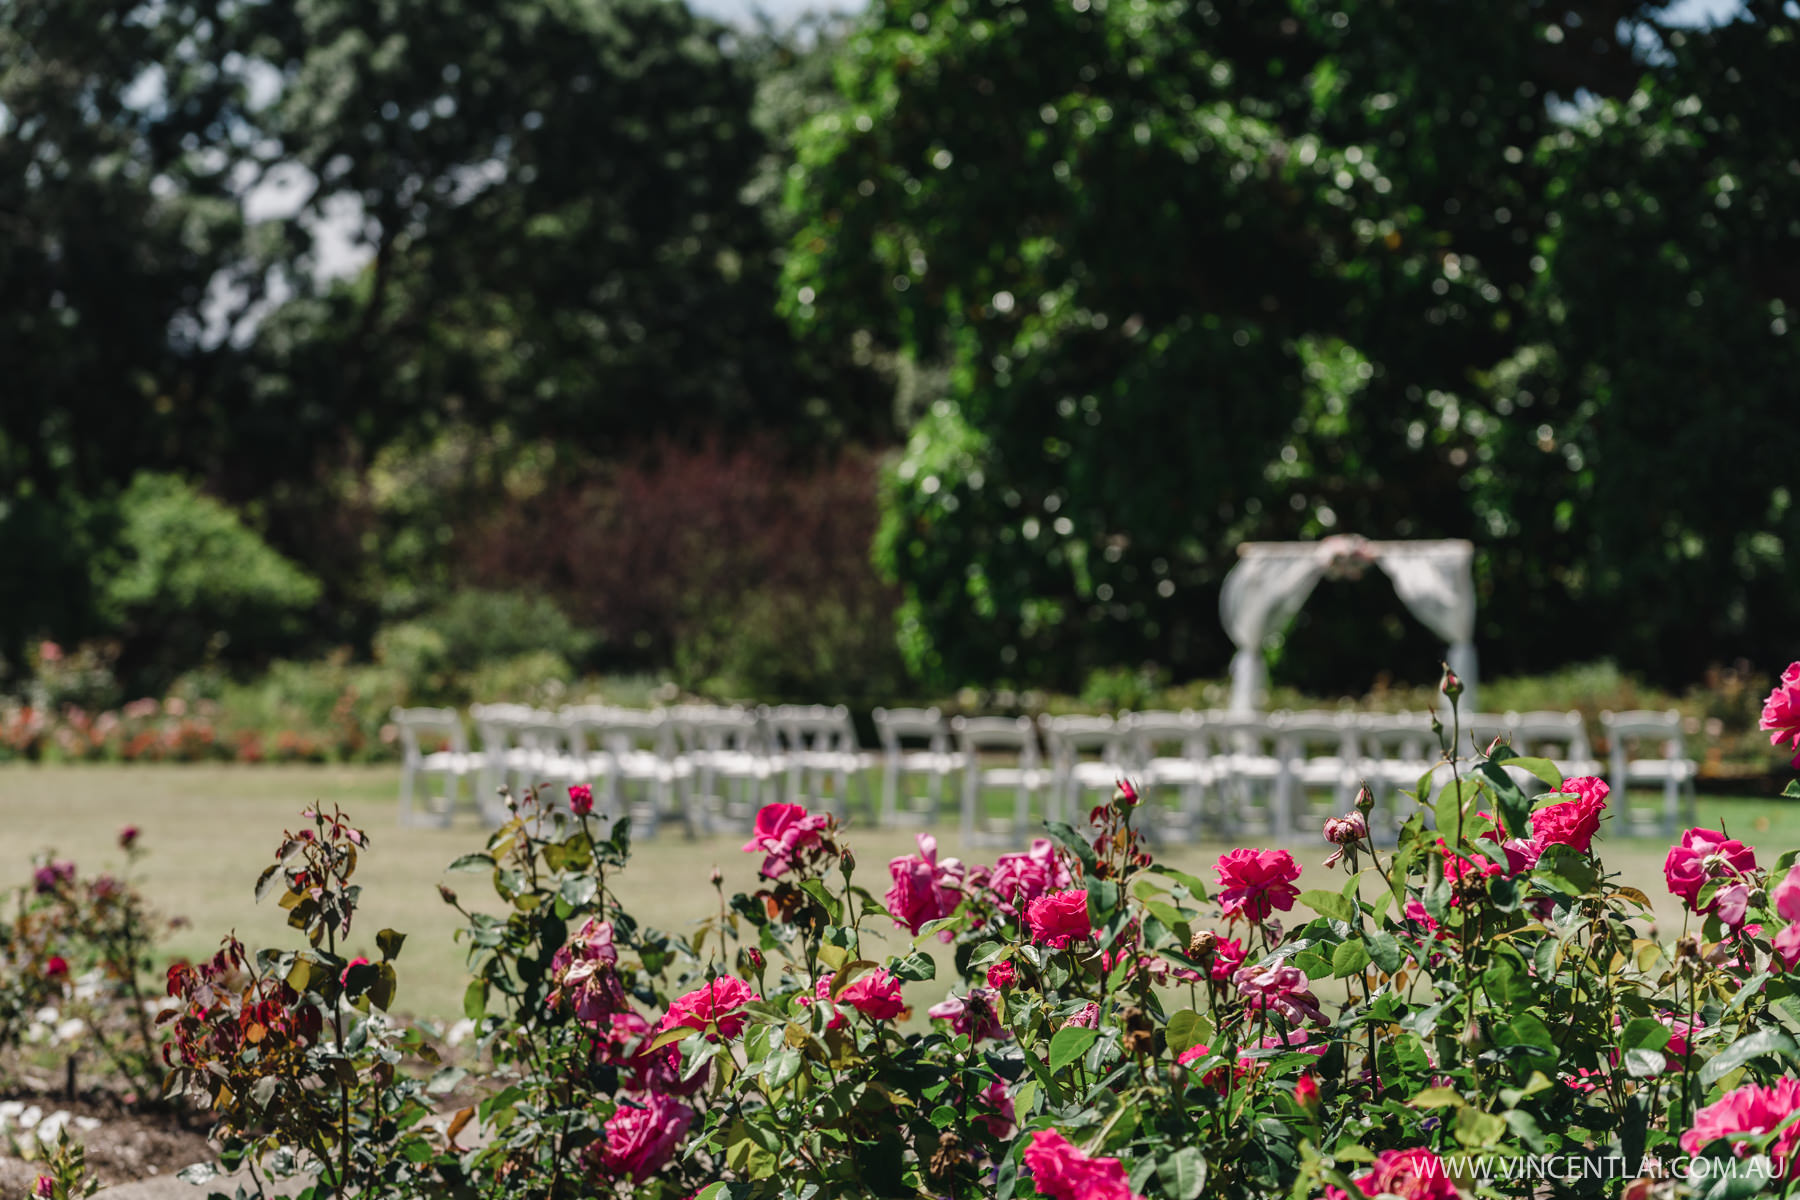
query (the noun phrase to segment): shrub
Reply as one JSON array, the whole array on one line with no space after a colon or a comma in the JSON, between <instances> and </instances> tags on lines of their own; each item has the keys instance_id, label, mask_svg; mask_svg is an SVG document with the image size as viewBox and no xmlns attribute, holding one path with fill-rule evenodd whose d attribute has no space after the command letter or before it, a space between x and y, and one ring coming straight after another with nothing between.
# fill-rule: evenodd
<instances>
[{"instance_id":1,"label":"shrub","mask_svg":"<svg viewBox=\"0 0 1800 1200\"><path fill-rule=\"evenodd\" d=\"M122 525L117 558L100 558L95 573L101 611L125 644L122 661L139 688L164 684L178 671L220 655L260 657L301 630L302 620L315 606L322 591L318 582L270 547L229 508L176 477L145 472L136 475L119 500Z\"/></svg>"},{"instance_id":2,"label":"shrub","mask_svg":"<svg viewBox=\"0 0 1800 1200\"><path fill-rule=\"evenodd\" d=\"M821 463L795 463L769 443L747 442L731 448L665 446L583 487L549 491L499 515L469 538L468 569L476 580L527 584L554 596L579 624L597 632L609 668L642 669L676 665L682 687L761 699L856 700L897 694L905 681L893 642L893 591L878 579L868 555L876 518L874 458L855 451Z\"/></svg>"},{"instance_id":3,"label":"shrub","mask_svg":"<svg viewBox=\"0 0 1800 1200\"><path fill-rule=\"evenodd\" d=\"M1044 1196L1052 1200L1312 1196L1449 1200L1467 1190L1543 1192L1544 1171L1646 1178L1692 1157L1709 1198L1791 1193L1800 1187L1800 1048L1787 1028L1800 1010L1800 866L1793 851L1767 865L1723 831L1688 830L1668 853L1664 877L1686 914L1678 933L1658 939L1648 896L1609 876L1592 843L1607 809L1607 786L1497 745L1459 762L1459 717L1440 734L1446 765L1386 849L1371 840L1372 796L1323 826L1330 853L1313 875L1287 850L1241 847L1220 856L1212 882L1155 863L1136 828L1139 793L1123 780L1112 801L985 867L942 856L931 837L888 865L885 895L871 892L836 821L789 803L764 807L746 850L761 858L759 890L727 898L687 937L636 923L611 888L630 858L630 821L607 822L587 789L523 797L484 849L451 865L489 879L498 909L440 890L463 917L473 977L464 1002L492 1071L481 1100L452 1119L448 1143L416 1133L418 1094L375 1012L392 993L392 967L340 957L355 897L347 876L364 842L338 818L287 840L275 878L314 948L249 962L241 950L182 986L180 1080L209 1094L232 1145L300 1146L337 1194L619 1195L743 1200L814 1196ZM1761 723L1784 753L1800 750L1800 662L1765 703ZM925 1031L901 1032L906 1011L942 994L928 940L943 941L952 978ZM278 1020L268 1046L242 1047L242 1015L253 1006ZM911 942L878 959L869 935L891 921ZM487 1136L466 1152L454 1137L473 1118Z\"/></svg>"}]
</instances>

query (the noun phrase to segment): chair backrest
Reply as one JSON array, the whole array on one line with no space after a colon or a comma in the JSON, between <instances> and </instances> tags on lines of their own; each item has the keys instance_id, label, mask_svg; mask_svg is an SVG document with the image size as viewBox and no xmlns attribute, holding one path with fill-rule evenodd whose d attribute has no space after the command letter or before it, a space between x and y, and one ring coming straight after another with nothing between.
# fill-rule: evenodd
<instances>
[{"instance_id":1,"label":"chair backrest","mask_svg":"<svg viewBox=\"0 0 1800 1200\"><path fill-rule=\"evenodd\" d=\"M1325 711L1297 711L1272 714L1271 721L1276 733L1280 756L1285 759L1301 761L1327 757L1349 760L1355 758L1356 746L1354 714Z\"/></svg>"},{"instance_id":2,"label":"chair backrest","mask_svg":"<svg viewBox=\"0 0 1800 1200\"><path fill-rule=\"evenodd\" d=\"M456 710L451 708L408 708L394 707L390 713L390 718L397 728L406 762L418 762L423 756L421 737L442 738L452 752L467 753L467 741L462 719Z\"/></svg>"},{"instance_id":3,"label":"chair backrest","mask_svg":"<svg viewBox=\"0 0 1800 1200\"><path fill-rule=\"evenodd\" d=\"M847 753L857 750L855 733L846 706L802 705L781 705L760 710L778 748L790 753Z\"/></svg>"},{"instance_id":4,"label":"chair backrest","mask_svg":"<svg viewBox=\"0 0 1800 1200\"><path fill-rule=\"evenodd\" d=\"M1438 748L1426 716L1406 714L1361 714L1354 725L1362 758L1373 761L1428 765L1438 758Z\"/></svg>"},{"instance_id":5,"label":"chair backrest","mask_svg":"<svg viewBox=\"0 0 1800 1200\"><path fill-rule=\"evenodd\" d=\"M673 728L664 709L645 709L605 708L596 712L594 721L586 727L594 734L599 747L615 755L647 750L667 758L673 754Z\"/></svg>"},{"instance_id":6,"label":"chair backrest","mask_svg":"<svg viewBox=\"0 0 1800 1200\"><path fill-rule=\"evenodd\" d=\"M485 751L492 752L504 751L518 745L520 729L531 722L534 710L528 706L515 704L476 704L471 706L470 712Z\"/></svg>"},{"instance_id":7,"label":"chair backrest","mask_svg":"<svg viewBox=\"0 0 1800 1200\"><path fill-rule=\"evenodd\" d=\"M1579 711L1545 711L1509 712L1506 718L1511 730L1514 750L1521 755L1549 758L1560 764L1590 760L1593 752Z\"/></svg>"},{"instance_id":8,"label":"chair backrest","mask_svg":"<svg viewBox=\"0 0 1800 1200\"><path fill-rule=\"evenodd\" d=\"M1038 721L1052 765L1057 771L1066 771L1085 755L1097 761L1118 762L1122 730L1111 716L1051 716L1045 713Z\"/></svg>"},{"instance_id":9,"label":"chair backrest","mask_svg":"<svg viewBox=\"0 0 1800 1200\"><path fill-rule=\"evenodd\" d=\"M514 734L521 748L547 755L565 754L570 746L570 727L562 713L549 710L530 710L528 714L514 726Z\"/></svg>"},{"instance_id":10,"label":"chair backrest","mask_svg":"<svg viewBox=\"0 0 1800 1200\"><path fill-rule=\"evenodd\" d=\"M967 757L970 770L980 770L978 756L984 751L1014 751L1019 767L1032 768L1038 766L1039 756L1035 728L1030 718L979 717L971 718L958 716L951 723L959 749Z\"/></svg>"},{"instance_id":11,"label":"chair backrest","mask_svg":"<svg viewBox=\"0 0 1800 1200\"><path fill-rule=\"evenodd\" d=\"M1267 714L1237 714L1209 712L1205 714L1202 723L1210 751L1220 757L1278 757L1280 733L1277 723Z\"/></svg>"},{"instance_id":12,"label":"chair backrest","mask_svg":"<svg viewBox=\"0 0 1800 1200\"><path fill-rule=\"evenodd\" d=\"M1601 725L1606 734L1613 762L1621 765L1627 761L1654 759L1681 760L1685 755L1681 716L1678 710L1671 709L1666 711L1636 710L1619 713L1605 712L1600 713ZM1660 754L1633 753L1645 742L1656 744Z\"/></svg>"},{"instance_id":13,"label":"chair backrest","mask_svg":"<svg viewBox=\"0 0 1800 1200\"><path fill-rule=\"evenodd\" d=\"M757 714L739 706L682 706L668 710L667 718L685 752L754 752L763 749L762 729Z\"/></svg>"},{"instance_id":14,"label":"chair backrest","mask_svg":"<svg viewBox=\"0 0 1800 1200\"><path fill-rule=\"evenodd\" d=\"M1206 754L1203 717L1193 711L1152 710L1127 713L1120 718L1119 724L1135 768L1154 758L1203 758Z\"/></svg>"},{"instance_id":15,"label":"chair backrest","mask_svg":"<svg viewBox=\"0 0 1800 1200\"><path fill-rule=\"evenodd\" d=\"M885 755L891 759L897 759L908 742L924 742L922 748L934 753L946 753L948 749L948 730L940 710L935 707L923 709L912 708L892 709L877 707L872 711L872 719Z\"/></svg>"}]
</instances>

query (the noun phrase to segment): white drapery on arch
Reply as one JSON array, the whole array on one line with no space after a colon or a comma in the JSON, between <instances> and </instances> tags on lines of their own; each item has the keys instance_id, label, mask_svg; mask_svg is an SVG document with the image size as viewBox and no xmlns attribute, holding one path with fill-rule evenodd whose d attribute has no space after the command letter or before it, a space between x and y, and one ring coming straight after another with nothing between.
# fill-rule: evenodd
<instances>
[{"instance_id":1,"label":"white drapery on arch","mask_svg":"<svg viewBox=\"0 0 1800 1200\"><path fill-rule=\"evenodd\" d=\"M1371 565L1379 566L1391 580L1400 599L1419 620L1447 643L1446 660L1465 686L1460 708L1477 712L1478 661L1473 642L1476 602L1472 569L1473 545L1463 540L1375 542L1349 534L1311 542L1283 543L1245 543L1239 546L1240 561L1227 575L1220 598L1221 622L1237 649L1232 662L1231 712L1255 712L1266 690L1266 668L1262 651L1264 639L1287 628L1322 577L1354 577Z\"/></svg>"}]
</instances>

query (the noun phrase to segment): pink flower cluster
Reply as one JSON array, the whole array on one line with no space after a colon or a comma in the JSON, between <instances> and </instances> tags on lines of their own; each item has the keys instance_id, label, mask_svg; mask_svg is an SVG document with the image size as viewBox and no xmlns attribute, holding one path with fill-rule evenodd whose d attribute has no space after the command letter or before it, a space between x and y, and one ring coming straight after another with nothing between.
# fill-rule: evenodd
<instances>
[{"instance_id":1,"label":"pink flower cluster","mask_svg":"<svg viewBox=\"0 0 1800 1200\"><path fill-rule=\"evenodd\" d=\"M624 1099L605 1125L604 1137L590 1146L589 1162L608 1178L628 1178L635 1183L642 1183L672 1159L689 1131L694 1117L693 1110L671 1097L653 1092L643 1096Z\"/></svg>"},{"instance_id":2,"label":"pink flower cluster","mask_svg":"<svg viewBox=\"0 0 1800 1200\"><path fill-rule=\"evenodd\" d=\"M613 924L590 917L571 941L556 952L551 963L552 987L545 1000L552 1009L568 1007L579 1022L598 1027L608 1016L626 1009L626 997L615 970L617 951L613 943Z\"/></svg>"},{"instance_id":3,"label":"pink flower cluster","mask_svg":"<svg viewBox=\"0 0 1800 1200\"><path fill-rule=\"evenodd\" d=\"M848 1007L874 1020L892 1020L904 1014L907 1007L901 995L901 982L891 972L880 968L861 974L847 985L834 1001L831 994L836 976L835 971L820 977L815 986L815 999L834 1004L840 1009ZM844 1014L840 1010L831 1019L827 1028L839 1028L845 1024ZM801 997L802 1004L810 1004L811 998Z\"/></svg>"},{"instance_id":4,"label":"pink flower cluster","mask_svg":"<svg viewBox=\"0 0 1800 1200\"><path fill-rule=\"evenodd\" d=\"M1049 839L1039 838L1033 840L1027 852L1000 855L987 877L987 889L996 907L1009 916L1016 917L1037 897L1070 887L1073 881L1071 874Z\"/></svg>"},{"instance_id":5,"label":"pink flower cluster","mask_svg":"<svg viewBox=\"0 0 1800 1200\"><path fill-rule=\"evenodd\" d=\"M1026 910L1026 920L1034 941L1055 949L1066 948L1072 942L1090 939L1093 931L1088 911L1086 889L1078 889L1042 895L1031 901Z\"/></svg>"},{"instance_id":6,"label":"pink flower cluster","mask_svg":"<svg viewBox=\"0 0 1800 1200\"><path fill-rule=\"evenodd\" d=\"M745 1005L760 999L747 983L733 976L720 976L676 999L657 1027L658 1033L681 1025L697 1031L705 1031L709 1025L715 1025L719 1036L729 1040L739 1036L748 1018L741 1011Z\"/></svg>"},{"instance_id":7,"label":"pink flower cluster","mask_svg":"<svg viewBox=\"0 0 1800 1200\"><path fill-rule=\"evenodd\" d=\"M1422 1147L1403 1150L1384 1150L1377 1155L1370 1171L1351 1180L1364 1197L1396 1197L1400 1200L1457 1200L1459 1194L1454 1183L1448 1176L1445 1163L1433 1152ZM1327 1200L1350 1200L1340 1188L1326 1188Z\"/></svg>"},{"instance_id":8,"label":"pink flower cluster","mask_svg":"<svg viewBox=\"0 0 1800 1200\"><path fill-rule=\"evenodd\" d=\"M1006 1036L998 1018L999 992L991 987L978 986L970 989L966 997L951 995L943 1001L927 1010L928 1016L934 1019L948 1020L954 1033L969 1036L972 1044L988 1039L998 1039Z\"/></svg>"},{"instance_id":9,"label":"pink flower cluster","mask_svg":"<svg viewBox=\"0 0 1800 1200\"><path fill-rule=\"evenodd\" d=\"M961 901L964 869L957 859L938 861L936 840L928 834L917 834L918 854L894 858L889 865L892 884L884 899L886 908L897 924L916 935L925 924L952 915ZM944 930L943 938L948 941L953 935Z\"/></svg>"},{"instance_id":10,"label":"pink flower cluster","mask_svg":"<svg viewBox=\"0 0 1800 1200\"><path fill-rule=\"evenodd\" d=\"M745 852L762 853L766 856L759 872L764 878L775 879L797 866L807 853L822 846L825 833L831 828L831 817L810 813L800 804L778 803L763 806L757 813L751 839L742 847Z\"/></svg>"},{"instance_id":11,"label":"pink flower cluster","mask_svg":"<svg viewBox=\"0 0 1800 1200\"><path fill-rule=\"evenodd\" d=\"M1030 1171L1037 1191L1051 1200L1142 1200L1130 1188L1123 1164L1117 1159L1084 1155L1055 1130L1040 1130L1033 1133L1024 1153L1025 1164Z\"/></svg>"},{"instance_id":12,"label":"pink flower cluster","mask_svg":"<svg viewBox=\"0 0 1800 1200\"><path fill-rule=\"evenodd\" d=\"M1216 866L1217 879L1221 889L1219 897L1226 918L1257 922L1267 919L1275 909L1290 911L1300 892L1294 885L1302 870L1286 850L1257 850L1238 848L1221 855Z\"/></svg>"},{"instance_id":13,"label":"pink flower cluster","mask_svg":"<svg viewBox=\"0 0 1800 1200\"><path fill-rule=\"evenodd\" d=\"M1693 1126L1681 1135L1680 1145L1687 1154L1696 1155L1716 1139L1731 1138L1735 1155L1741 1157L1751 1149L1743 1137L1772 1132L1800 1108L1800 1080L1784 1077L1771 1086L1748 1085L1727 1093L1718 1101L1695 1113ZM1781 1131L1767 1151L1779 1162L1785 1164L1788 1178L1800 1173L1800 1159L1796 1159L1796 1150L1800 1145L1800 1121Z\"/></svg>"},{"instance_id":14,"label":"pink flower cluster","mask_svg":"<svg viewBox=\"0 0 1800 1200\"><path fill-rule=\"evenodd\" d=\"M1796 767L1800 767L1800 662L1794 662L1784 671L1779 682L1766 700L1760 717L1759 728L1771 732L1771 744L1779 748L1785 744L1796 752L1793 762Z\"/></svg>"},{"instance_id":15,"label":"pink flower cluster","mask_svg":"<svg viewBox=\"0 0 1800 1200\"><path fill-rule=\"evenodd\" d=\"M1735 928L1743 923L1750 892L1748 875L1756 869L1754 850L1720 832L1695 828L1687 830L1665 858L1665 878L1670 892L1681 898L1690 910L1699 914L1716 913L1726 925ZM1699 895L1709 885L1720 885L1703 905Z\"/></svg>"},{"instance_id":16,"label":"pink flower cluster","mask_svg":"<svg viewBox=\"0 0 1800 1200\"><path fill-rule=\"evenodd\" d=\"M1254 966L1242 967L1234 973L1231 982L1250 1010L1266 1010L1278 1013L1295 1025L1308 1021L1323 1025L1328 1023L1310 989L1310 981L1304 972L1292 965L1277 964L1270 966Z\"/></svg>"}]
</instances>

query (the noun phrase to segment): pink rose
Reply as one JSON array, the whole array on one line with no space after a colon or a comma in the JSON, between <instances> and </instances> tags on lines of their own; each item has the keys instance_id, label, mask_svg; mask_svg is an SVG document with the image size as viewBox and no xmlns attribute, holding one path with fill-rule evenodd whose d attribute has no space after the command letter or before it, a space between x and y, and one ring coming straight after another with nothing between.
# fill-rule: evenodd
<instances>
[{"instance_id":1,"label":"pink rose","mask_svg":"<svg viewBox=\"0 0 1800 1200\"><path fill-rule=\"evenodd\" d=\"M1068 1017L1062 1022L1059 1028L1080 1028L1099 1029L1099 1005L1095 1002L1087 1002L1084 1006Z\"/></svg>"},{"instance_id":2,"label":"pink rose","mask_svg":"<svg viewBox=\"0 0 1800 1200\"><path fill-rule=\"evenodd\" d=\"M1576 777L1563 780L1559 793L1576 796L1574 800L1544 807L1533 812L1530 817L1532 830L1539 847L1555 844L1568 845L1583 853L1590 852L1592 838L1597 834L1609 787L1605 782L1595 777Z\"/></svg>"},{"instance_id":3,"label":"pink rose","mask_svg":"<svg viewBox=\"0 0 1800 1200\"><path fill-rule=\"evenodd\" d=\"M1015 918L1031 901L1048 892L1068 888L1073 881L1071 874L1049 839L1039 838L1033 840L1027 852L1001 855L987 878L987 886L996 907Z\"/></svg>"},{"instance_id":4,"label":"pink rose","mask_svg":"<svg viewBox=\"0 0 1800 1200\"><path fill-rule=\"evenodd\" d=\"M884 899L887 910L898 925L916 935L925 924L952 915L961 901L961 893L956 886L962 875L962 866L953 859L938 864L936 840L928 834L917 834L918 855L894 858L890 863L890 872L893 882ZM943 931L946 938L952 935Z\"/></svg>"},{"instance_id":5,"label":"pink rose","mask_svg":"<svg viewBox=\"0 0 1800 1200\"><path fill-rule=\"evenodd\" d=\"M1800 965L1800 922L1786 926L1772 941L1775 951L1790 971Z\"/></svg>"},{"instance_id":6,"label":"pink rose","mask_svg":"<svg viewBox=\"0 0 1800 1200\"><path fill-rule=\"evenodd\" d=\"M1181 1053L1177 1059L1179 1065L1192 1069L1198 1063L1211 1056L1211 1051L1207 1045L1198 1043ZM1226 1084L1226 1067L1220 1065L1204 1073L1200 1078L1201 1085L1217 1090L1223 1090Z\"/></svg>"},{"instance_id":7,"label":"pink rose","mask_svg":"<svg viewBox=\"0 0 1800 1200\"><path fill-rule=\"evenodd\" d=\"M1240 939L1219 938L1213 949L1214 957L1208 972L1215 983L1226 983L1246 959L1246 951Z\"/></svg>"},{"instance_id":8,"label":"pink rose","mask_svg":"<svg viewBox=\"0 0 1800 1200\"><path fill-rule=\"evenodd\" d=\"M810 814L802 805L782 803L763 806L757 813L752 838L742 847L745 852L762 853L766 856L759 873L766 878L777 878L796 865L796 860L806 851L822 844L822 832L830 827L831 822L828 816Z\"/></svg>"},{"instance_id":9,"label":"pink rose","mask_svg":"<svg viewBox=\"0 0 1800 1200\"><path fill-rule=\"evenodd\" d=\"M600 1143L599 1161L605 1172L614 1177L625 1176L640 1184L673 1159L688 1131L694 1115L690 1108L669 1097L652 1093L641 1098L623 1101L605 1126L604 1140Z\"/></svg>"},{"instance_id":10,"label":"pink rose","mask_svg":"<svg viewBox=\"0 0 1800 1200\"><path fill-rule=\"evenodd\" d=\"M70 970L69 964L65 958L59 955L52 955L44 963L44 974L48 979L60 981L68 978ZM357 961L367 963L366 958Z\"/></svg>"},{"instance_id":11,"label":"pink rose","mask_svg":"<svg viewBox=\"0 0 1800 1200\"><path fill-rule=\"evenodd\" d=\"M1323 828L1323 837L1336 848L1323 865L1328 869L1334 867L1348 849L1357 845L1368 836L1366 820L1361 812L1354 811L1344 816L1326 819Z\"/></svg>"},{"instance_id":12,"label":"pink rose","mask_svg":"<svg viewBox=\"0 0 1800 1200\"><path fill-rule=\"evenodd\" d=\"M1728 1093L1715 1103L1701 1109L1695 1114L1693 1126L1681 1135L1680 1145L1687 1154L1696 1155L1718 1138L1732 1138L1734 1155L1741 1157L1750 1150L1746 1141L1737 1140L1743 1136L1771 1132L1800 1107L1800 1079L1782 1078L1772 1086L1746 1085ZM1800 1122L1783 1130L1768 1150L1777 1162L1785 1165L1787 1177L1795 1176L1800 1163L1795 1156L1796 1143L1800 1143Z\"/></svg>"},{"instance_id":13,"label":"pink rose","mask_svg":"<svg viewBox=\"0 0 1800 1200\"><path fill-rule=\"evenodd\" d=\"M1353 1178L1353 1182L1364 1197L1392 1196L1404 1200L1457 1200L1458 1193L1454 1183L1447 1175L1445 1163L1432 1151L1421 1147L1405 1150L1385 1150L1377 1155L1371 1171ZM1327 1188L1328 1200L1348 1200L1340 1189Z\"/></svg>"},{"instance_id":14,"label":"pink rose","mask_svg":"<svg viewBox=\"0 0 1800 1200\"><path fill-rule=\"evenodd\" d=\"M1301 875L1301 868L1286 850L1255 850L1239 848L1220 856L1215 871L1222 890L1219 899L1228 918L1260 921L1270 916L1273 909L1290 910L1300 891L1292 884Z\"/></svg>"},{"instance_id":15,"label":"pink rose","mask_svg":"<svg viewBox=\"0 0 1800 1200\"><path fill-rule=\"evenodd\" d=\"M1232 983L1250 1010L1271 1010L1279 1013L1294 1024L1311 1021L1322 1025L1327 1023L1315 996L1310 992L1308 977L1298 968L1284 963L1266 967L1242 967L1233 975Z\"/></svg>"},{"instance_id":16,"label":"pink rose","mask_svg":"<svg viewBox=\"0 0 1800 1200\"><path fill-rule=\"evenodd\" d=\"M119 846L123 849L128 851L132 849L139 838L140 834L139 828L134 825L125 825L119 832L117 838Z\"/></svg>"},{"instance_id":17,"label":"pink rose","mask_svg":"<svg viewBox=\"0 0 1800 1200\"><path fill-rule=\"evenodd\" d=\"M995 1078L980 1093L983 1103L992 1111L992 1115L981 1115L977 1119L986 1125L991 1136L998 1140L1006 1140L1012 1136L1016 1117L1015 1107L1004 1080Z\"/></svg>"},{"instance_id":18,"label":"pink rose","mask_svg":"<svg viewBox=\"0 0 1800 1200\"><path fill-rule=\"evenodd\" d=\"M1033 1133L1024 1154L1025 1164L1031 1172L1036 1189L1051 1200L1142 1200L1130 1190L1123 1165L1117 1159L1085 1156L1055 1130L1040 1130Z\"/></svg>"},{"instance_id":19,"label":"pink rose","mask_svg":"<svg viewBox=\"0 0 1800 1200\"><path fill-rule=\"evenodd\" d=\"M1058 949L1068 946L1071 941L1088 939L1092 933L1087 904L1087 893L1084 888L1043 895L1031 901L1026 910L1026 920L1034 941Z\"/></svg>"},{"instance_id":20,"label":"pink rose","mask_svg":"<svg viewBox=\"0 0 1800 1200\"><path fill-rule=\"evenodd\" d=\"M592 786L585 784L577 784L568 786L568 791L570 811L577 816L586 816L592 813L593 805L593 795Z\"/></svg>"},{"instance_id":21,"label":"pink rose","mask_svg":"<svg viewBox=\"0 0 1800 1200\"><path fill-rule=\"evenodd\" d=\"M987 987L971 988L966 997L958 997L953 994L926 1011L929 1018L949 1021L954 1033L969 1036L973 1044L989 1038L997 1039L1006 1036L998 1020L999 992Z\"/></svg>"},{"instance_id":22,"label":"pink rose","mask_svg":"<svg viewBox=\"0 0 1800 1200\"><path fill-rule=\"evenodd\" d=\"M817 999L829 1001L841 1007L849 1007L874 1020L890 1020L902 1015L906 1007L901 995L901 982L887 970L878 968L860 975L846 986L835 1001L831 1000L831 989L835 980L835 971L823 976L814 987ZM829 1023L834 1029L843 1023L841 1012Z\"/></svg>"},{"instance_id":23,"label":"pink rose","mask_svg":"<svg viewBox=\"0 0 1800 1200\"><path fill-rule=\"evenodd\" d=\"M1727 838L1723 833L1695 828L1686 831L1679 842L1670 849L1665 861L1665 878L1671 894L1681 897L1692 912L1703 913L1713 911L1717 898L1702 908L1698 901L1699 894L1709 881L1736 878L1756 869L1754 851L1737 840Z\"/></svg>"},{"instance_id":24,"label":"pink rose","mask_svg":"<svg viewBox=\"0 0 1800 1200\"><path fill-rule=\"evenodd\" d=\"M1787 921L1800 921L1800 862L1791 867L1782 881L1773 887L1771 894L1778 915Z\"/></svg>"},{"instance_id":25,"label":"pink rose","mask_svg":"<svg viewBox=\"0 0 1800 1200\"><path fill-rule=\"evenodd\" d=\"M1016 969L1010 961L1003 961L992 964L987 970L986 979L988 986L997 989L1004 989L1012 985L1016 980Z\"/></svg>"},{"instance_id":26,"label":"pink rose","mask_svg":"<svg viewBox=\"0 0 1800 1200\"><path fill-rule=\"evenodd\" d=\"M1795 662L1784 671L1779 682L1766 700L1759 723L1759 729L1771 732L1771 744L1779 748L1785 743L1800 752L1800 662Z\"/></svg>"},{"instance_id":27,"label":"pink rose","mask_svg":"<svg viewBox=\"0 0 1800 1200\"><path fill-rule=\"evenodd\" d=\"M734 976L721 976L675 1000L657 1027L659 1032L679 1026L685 1026L697 1031L704 1031L708 1025L716 1023L718 1035L728 1040L740 1035L747 1019L740 1010L747 1004L761 999L747 984Z\"/></svg>"},{"instance_id":28,"label":"pink rose","mask_svg":"<svg viewBox=\"0 0 1800 1200\"><path fill-rule=\"evenodd\" d=\"M32 1196L36 1200L53 1200L55 1192L55 1180L48 1176L38 1175L35 1180Z\"/></svg>"},{"instance_id":29,"label":"pink rose","mask_svg":"<svg viewBox=\"0 0 1800 1200\"><path fill-rule=\"evenodd\" d=\"M612 923L590 917L568 944L558 950L551 961L551 988L546 997L546 1006L555 1009L567 1006L583 1024L598 1025L610 1015L627 1007L624 991L616 972L617 951L613 943Z\"/></svg>"}]
</instances>

